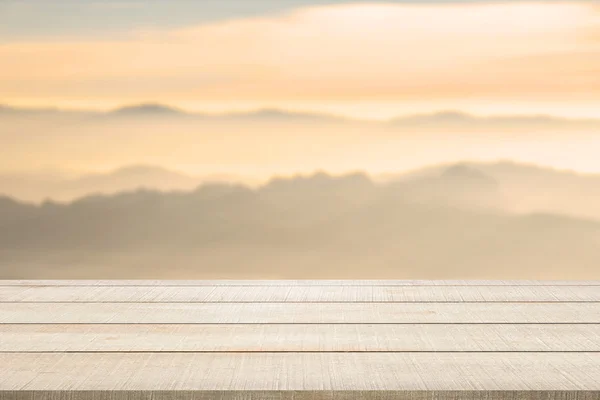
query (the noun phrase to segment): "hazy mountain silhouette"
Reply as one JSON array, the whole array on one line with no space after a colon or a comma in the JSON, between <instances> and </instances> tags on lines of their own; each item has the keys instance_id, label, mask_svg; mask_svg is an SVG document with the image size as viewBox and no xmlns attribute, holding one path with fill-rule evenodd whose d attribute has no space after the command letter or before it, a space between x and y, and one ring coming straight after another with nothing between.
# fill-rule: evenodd
<instances>
[{"instance_id":1,"label":"hazy mountain silhouette","mask_svg":"<svg viewBox=\"0 0 600 400\"><path fill-rule=\"evenodd\" d=\"M231 120L255 122L273 122L300 123L304 122L313 123L322 123L326 124L335 123L352 122L352 120L332 115L316 113L294 112L271 108L266 109L260 109L256 111L241 113L233 113L221 114L217 117L223 120Z\"/></svg>"},{"instance_id":2,"label":"hazy mountain silhouette","mask_svg":"<svg viewBox=\"0 0 600 400\"><path fill-rule=\"evenodd\" d=\"M66 183L64 187L68 190L75 191L85 194L96 193L107 193L142 188L147 188L161 190L186 189L191 189L199 184L199 179L181 173L168 170L163 168L150 166L128 166L106 174L99 174L87 175Z\"/></svg>"},{"instance_id":3,"label":"hazy mountain silhouette","mask_svg":"<svg viewBox=\"0 0 600 400\"><path fill-rule=\"evenodd\" d=\"M368 123L360 119L347 118L325 113L302 112L273 108L267 108L244 112L215 113L211 114L207 113L190 112L169 105L157 103L144 103L123 106L108 112L63 110L51 108L23 108L0 105L0 116L9 114L22 116L48 114L92 115L121 118L125 117L136 118L153 118L160 117L185 120L193 117L204 120L215 121L232 121L263 122L267 121L288 122L308 121L326 123ZM463 129L512 129L516 128L525 129L544 128L567 129L600 128L600 120L594 119L574 119L555 117L548 115L505 115L484 117L476 116L459 111L441 111L432 113L400 116L386 121L369 123L374 126L418 129L419 128L430 130L458 128Z\"/></svg>"},{"instance_id":4,"label":"hazy mountain silhouette","mask_svg":"<svg viewBox=\"0 0 600 400\"><path fill-rule=\"evenodd\" d=\"M510 129L529 130L542 128L565 129L583 129L596 128L600 126L600 121L593 119L575 119L559 118L546 115L513 115L482 117L472 115L457 111L445 111L436 113L398 117L389 122L394 126L400 128L443 129L494 130Z\"/></svg>"},{"instance_id":5,"label":"hazy mountain silhouette","mask_svg":"<svg viewBox=\"0 0 600 400\"><path fill-rule=\"evenodd\" d=\"M182 120L198 120L208 122L256 122L260 123L269 122L299 123L303 122L318 123L340 123L345 121L345 119L332 115L313 113L295 112L272 108L259 109L255 111L241 112L218 113L212 114L189 112L166 105L151 103L146 104L134 105L119 108L103 115L106 118L113 118L113 117L142 119L147 118L181 119Z\"/></svg>"},{"instance_id":6,"label":"hazy mountain silhouette","mask_svg":"<svg viewBox=\"0 0 600 400\"><path fill-rule=\"evenodd\" d=\"M437 168L429 174L416 177L409 175L390 185L400 191L406 200L421 203L460 206L472 209L503 209L503 195L498 181L475 166L464 164L457 164L446 167Z\"/></svg>"},{"instance_id":7,"label":"hazy mountain silhouette","mask_svg":"<svg viewBox=\"0 0 600 400\"><path fill-rule=\"evenodd\" d=\"M495 187L499 184L495 179L487 175L475 167L464 164L456 164L445 169L441 174L441 178L447 181L460 185L478 185L490 187Z\"/></svg>"},{"instance_id":8,"label":"hazy mountain silhouette","mask_svg":"<svg viewBox=\"0 0 600 400\"><path fill-rule=\"evenodd\" d=\"M110 194L122 191L129 191L142 188L167 191L176 190L192 190L203 182L212 181L230 181L240 179L233 176L221 174L199 177L191 176L159 167L138 165L121 168L107 173L87 174L77 178L31 174L0 174L0 193L25 201L38 202L44 199L50 199L60 201L70 201L76 198L92 194Z\"/></svg>"},{"instance_id":9,"label":"hazy mountain silhouette","mask_svg":"<svg viewBox=\"0 0 600 400\"><path fill-rule=\"evenodd\" d=\"M292 123L303 122L324 123L361 122L359 121L328 114L292 111L274 108L265 108L252 111L217 113L208 113L190 112L173 106L157 103L144 103L123 106L107 112L93 111L88 110L84 111L64 110L53 108L22 108L0 105L0 116L15 116L28 117L46 115L70 115L76 117L97 117L105 119L128 120L135 119L141 122L146 118L155 119L166 119L187 121L194 120L213 122L280 122Z\"/></svg>"},{"instance_id":10,"label":"hazy mountain silhouette","mask_svg":"<svg viewBox=\"0 0 600 400\"><path fill-rule=\"evenodd\" d=\"M169 117L178 116L182 116L188 114L183 111L172 107L153 103L147 103L138 105L122 107L110 112L108 116L121 116L140 117L171 116Z\"/></svg>"},{"instance_id":11,"label":"hazy mountain silhouette","mask_svg":"<svg viewBox=\"0 0 600 400\"><path fill-rule=\"evenodd\" d=\"M600 220L600 175L586 175L523 164L509 162L489 163L466 163L439 165L407 173L378 177L378 181L389 182L389 186L400 193L406 201L451 205L477 209L493 209L521 213L546 212ZM58 201L69 201L91 194L111 194L139 189L165 191L180 190L189 191L206 182L242 182L254 185L258 182L241 176L218 174L203 176L191 176L163 168L150 166L131 166L100 174L89 174L74 178L66 178L50 174L0 174L0 193L17 199L36 203L46 199ZM289 200L291 205L295 201L288 192L288 186L301 186L306 178L299 177L294 179L276 179L264 188L264 192L276 194ZM309 180L313 186L320 182L326 187L333 178L325 174L320 174ZM355 190L348 194L355 196L366 191ZM321 189L306 187L305 190L315 191ZM366 176L360 175L364 178L358 181L365 184Z\"/></svg>"},{"instance_id":12,"label":"hazy mountain silhouette","mask_svg":"<svg viewBox=\"0 0 600 400\"><path fill-rule=\"evenodd\" d=\"M213 277L262 278L537 278L545 279L600 278L600 222L543 213L516 215L453 201L457 193L416 201L414 181L377 184L361 173L337 178L320 172L314 176L275 180L257 189L231 184L209 184L190 192L135 191L109 196L91 196L66 204L47 202L37 207L5 199L0 202L0 278L126 278L170 277L175 278ZM484 172L462 165L444 169L432 183L444 187L458 180L467 193L496 188L496 181Z\"/></svg>"},{"instance_id":13,"label":"hazy mountain silhouette","mask_svg":"<svg viewBox=\"0 0 600 400\"><path fill-rule=\"evenodd\" d=\"M196 113L158 104L142 104L125 107L109 112L13 109L9 112L0 112L0 140L4 149L0 162L0 174L12 171L39 171L44 173L48 167L80 174L91 169L127 165L131 163L197 170L220 171L234 174L243 171L261 182L274 174L323 168L329 171L341 171L354 168L371 172L380 171L383 165L392 165L401 170L448 160L478 159L483 160L512 159L520 155L528 162L556 165L598 165L598 158L589 145L600 128L599 120L575 120L538 116L516 116L480 117L454 112L402 117L393 121L369 121L317 113L271 109L211 114ZM552 158L551 154L558 154L568 148L575 156ZM1 185L0 192L10 194Z\"/></svg>"},{"instance_id":14,"label":"hazy mountain silhouette","mask_svg":"<svg viewBox=\"0 0 600 400\"><path fill-rule=\"evenodd\" d=\"M495 183L495 195L487 198L486 204L509 212L526 213L536 212L555 213L579 217L596 219L600 221L600 175L588 174L579 174L572 171L559 170L532 165L506 161L493 163L463 163L456 165L444 165L429 167L409 173L383 176L383 181L388 181L418 185L424 182L433 182L451 171L461 170L470 172L472 182L476 179L474 174L485 174L485 177L481 177L483 190L483 181L489 180L488 193L492 190L492 179ZM474 207L484 204L482 198L468 195L462 199Z\"/></svg>"}]
</instances>

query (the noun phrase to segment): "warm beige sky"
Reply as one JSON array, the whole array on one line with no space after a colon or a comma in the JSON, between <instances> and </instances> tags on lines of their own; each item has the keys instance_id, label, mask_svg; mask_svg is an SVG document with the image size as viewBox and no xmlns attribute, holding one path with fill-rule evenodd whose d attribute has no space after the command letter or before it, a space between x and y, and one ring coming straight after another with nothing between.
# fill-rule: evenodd
<instances>
[{"instance_id":1,"label":"warm beige sky","mask_svg":"<svg viewBox=\"0 0 600 400\"><path fill-rule=\"evenodd\" d=\"M569 116L600 117L600 7L589 2L526 2L478 4L351 4L315 6L278 13L205 22L187 27L140 29L102 35L60 35L8 38L0 41L0 102L20 106L54 106L70 108L112 108L123 104L155 101L194 110L218 111L272 106L291 109L309 109L369 118L385 118L404 113L453 109L489 114L500 113L518 114L541 113Z\"/></svg>"}]
</instances>

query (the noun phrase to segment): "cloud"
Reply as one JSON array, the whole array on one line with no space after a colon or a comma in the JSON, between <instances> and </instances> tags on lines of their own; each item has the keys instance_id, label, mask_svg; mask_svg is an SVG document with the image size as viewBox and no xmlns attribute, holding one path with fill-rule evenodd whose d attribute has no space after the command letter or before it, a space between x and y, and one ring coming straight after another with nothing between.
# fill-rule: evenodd
<instances>
[{"instance_id":1,"label":"cloud","mask_svg":"<svg viewBox=\"0 0 600 400\"><path fill-rule=\"evenodd\" d=\"M222 0L177 0L176 2L167 0L40 0L1 0L0 5L0 38L7 38L56 36L75 35L73 36L105 35L107 31L114 32L124 32L141 27L172 28L216 21L285 12L302 7L309 7L357 3L351 0ZM378 4L383 3L400 5L413 4L458 4L519 3L517 0L361 0L365 4ZM532 0L541 3L565 3L567 0ZM583 3L593 4L595 0L578 0Z\"/></svg>"},{"instance_id":2,"label":"cloud","mask_svg":"<svg viewBox=\"0 0 600 400\"><path fill-rule=\"evenodd\" d=\"M357 4L306 8L283 14L217 22L184 29L141 31L120 40L86 40L17 42L0 45L0 91L5 102L28 103L45 100L61 104L91 100L114 104L132 101L157 100L174 103L248 101L282 104L297 101L421 101L473 99L534 101L552 96L569 101L580 99L600 101L599 59L600 43L590 39L600 31L600 15L594 7L584 2L546 3L528 3L441 5Z\"/></svg>"}]
</instances>

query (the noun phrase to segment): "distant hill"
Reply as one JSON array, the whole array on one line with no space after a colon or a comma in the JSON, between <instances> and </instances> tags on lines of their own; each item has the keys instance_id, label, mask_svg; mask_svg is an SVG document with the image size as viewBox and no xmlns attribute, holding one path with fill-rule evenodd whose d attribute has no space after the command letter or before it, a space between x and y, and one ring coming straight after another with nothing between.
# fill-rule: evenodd
<instances>
[{"instance_id":1,"label":"distant hill","mask_svg":"<svg viewBox=\"0 0 600 400\"><path fill-rule=\"evenodd\" d=\"M108 113L109 116L127 116L144 117L167 116L182 116L186 114L186 113L178 109L172 107L159 104L148 103L139 105L129 106L122 107Z\"/></svg>"},{"instance_id":2,"label":"distant hill","mask_svg":"<svg viewBox=\"0 0 600 400\"><path fill-rule=\"evenodd\" d=\"M498 181L493 177L483 172L479 168L465 164L456 164L441 168L418 177L405 177L389 184L393 188L400 191L406 200L420 203L458 206L473 209L490 209L503 210L502 188Z\"/></svg>"},{"instance_id":3,"label":"distant hill","mask_svg":"<svg viewBox=\"0 0 600 400\"><path fill-rule=\"evenodd\" d=\"M600 220L600 175L588 174L579 174L572 171L559 170L532 165L506 161L491 163L465 163L433 166L408 173L404 173L379 177L384 182L396 182L402 184L421 185L425 182L431 182L447 175L449 171L469 171L473 182L476 174L481 174L481 180L489 180L491 190L493 180L496 186L496 194L493 199L488 198L497 208L510 212L525 213L538 212L553 213ZM463 200L475 207L482 204L479 198L466 196Z\"/></svg>"},{"instance_id":4,"label":"distant hill","mask_svg":"<svg viewBox=\"0 0 600 400\"><path fill-rule=\"evenodd\" d=\"M222 120L232 120L254 122L266 122L305 123L322 123L326 124L337 123L350 123L356 121L339 117L333 115L314 113L298 112L294 112L277 109L260 109L255 111L239 113L229 113L217 115L216 117Z\"/></svg>"},{"instance_id":5,"label":"distant hill","mask_svg":"<svg viewBox=\"0 0 600 400\"><path fill-rule=\"evenodd\" d=\"M47 167L79 173L92 169L133 164L158 165L174 168L193 166L200 170L232 172L244 170L262 180L272 174L321 169L336 171L351 169L374 171L386 166L404 170L421 165L449 160L487 160L510 159L521 156L526 162L562 165L600 165L590 143L600 129L600 121L538 116L477 116L456 112L446 112L402 117L389 121L363 120L323 113L268 108L248 111L233 111L221 113L198 113L160 104L133 104L107 112L93 111L24 109L12 108L0 113L0 142L3 146L3 155L0 159L0 171L45 171ZM560 154L566 148L579 156L551 158L550 154ZM1 187L0 192L11 194Z\"/></svg>"},{"instance_id":6,"label":"distant hill","mask_svg":"<svg viewBox=\"0 0 600 400\"><path fill-rule=\"evenodd\" d=\"M600 127L600 121L593 119L575 119L559 118L546 115L515 115L480 117L457 111L444 111L436 113L416 115L399 117L391 120L390 124L398 128L410 129L433 130L443 129L444 130L479 130L481 131L515 130L555 129L561 130L568 129L590 129Z\"/></svg>"},{"instance_id":7,"label":"distant hill","mask_svg":"<svg viewBox=\"0 0 600 400\"><path fill-rule=\"evenodd\" d=\"M135 120L142 123L145 119L153 120L158 119L204 122L241 122L264 123L268 122L285 123L292 123L305 122L329 124L334 123L362 122L329 114L292 111L274 108L267 108L241 112L207 113L190 112L176 107L158 103L144 103L120 107L107 112L91 111L64 110L52 108L22 108L0 105L0 118L4 116L21 117L21 118L46 116L50 117L63 116L70 116L79 121L83 117L90 118L88 122L95 121L99 119L120 121L125 120Z\"/></svg>"},{"instance_id":8,"label":"distant hill","mask_svg":"<svg viewBox=\"0 0 600 400\"><path fill-rule=\"evenodd\" d=\"M512 213L525 213L544 212L600 220L600 175L585 175L524 164L509 162L487 163L464 163L433 166L407 173L378 176L376 181L388 183L391 188L401 194L406 201L451 205L477 209L489 209ZM206 182L249 182L247 177L223 174L200 176L191 176L159 167L142 165L125 167L106 173L88 174L75 178L67 178L50 174L0 174L0 194L25 201L37 203L47 199L65 202L93 194L107 195L141 189L160 191L189 191ZM307 178L292 179L275 179L263 189L267 192L276 192L278 188L303 184ZM310 179L311 184L322 181L325 186L334 178L322 173ZM277 191L283 197L291 197L286 188ZM318 190L318 186L313 188L306 186L305 190ZM362 175L363 179L356 182L364 182L369 179ZM355 189L354 196L361 191ZM252 180L253 186L258 181Z\"/></svg>"},{"instance_id":9,"label":"distant hill","mask_svg":"<svg viewBox=\"0 0 600 400\"><path fill-rule=\"evenodd\" d=\"M335 177L320 173L313 176L275 180L257 189L231 184L209 184L188 192L164 193L153 191L138 191L106 196L89 196L68 204L46 203L36 207L6 199L0 200L0 278L233 278L473 278L600 279L600 222L544 213L513 215L497 210L473 207L466 202L447 201L441 196L425 201L415 201L412 185L376 184L363 174ZM457 178L470 189L496 186L485 174L460 166L438 175L443 185Z\"/></svg>"},{"instance_id":10,"label":"distant hill","mask_svg":"<svg viewBox=\"0 0 600 400\"><path fill-rule=\"evenodd\" d=\"M0 115L19 115L23 117L58 114L76 116L97 116L121 119L125 117L143 120L145 118L163 118L187 120L192 119L214 122L232 121L293 123L297 122L361 124L366 124L379 129L387 130L391 128L401 130L409 129L415 131L423 130L428 131L453 131L457 129L470 131L487 130L525 130L540 129L575 130L600 128L600 119L574 119L555 117L547 115L516 115L478 116L458 111L444 111L425 114L407 115L392 118L387 121L371 122L360 119L347 118L329 114L313 112L303 112L272 108L266 108L242 112L208 113L189 112L179 108L164 104L156 103L144 103L123 106L108 112L103 112L88 110L80 111L49 108L23 108L0 105Z\"/></svg>"},{"instance_id":11,"label":"distant hill","mask_svg":"<svg viewBox=\"0 0 600 400\"><path fill-rule=\"evenodd\" d=\"M166 191L179 190L192 190L203 182L218 181L226 182L238 180L240 178L228 175L215 175L196 177L154 166L140 166L125 167L106 173L87 174L77 178L64 178L56 176L29 174L0 174L0 193L30 202L39 202L45 199L50 199L58 201L69 201L92 194L111 194L124 191L130 191L144 188L149 189Z\"/></svg>"},{"instance_id":12,"label":"distant hill","mask_svg":"<svg viewBox=\"0 0 600 400\"><path fill-rule=\"evenodd\" d=\"M288 111L273 108L259 109L254 111L221 113L215 113L211 114L187 112L180 109L165 105L149 103L122 107L103 115L109 118L113 117L143 119L148 118L178 119L185 120L198 120L208 122L250 122L263 123L267 122L290 123L340 123L345 121L345 119L331 115L314 113L308 113Z\"/></svg>"}]
</instances>

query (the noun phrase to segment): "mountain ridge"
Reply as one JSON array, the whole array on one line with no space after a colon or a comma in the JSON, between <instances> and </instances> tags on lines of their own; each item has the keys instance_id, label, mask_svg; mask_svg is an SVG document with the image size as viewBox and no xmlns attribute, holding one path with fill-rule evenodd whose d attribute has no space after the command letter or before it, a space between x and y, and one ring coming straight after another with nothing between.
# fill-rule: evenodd
<instances>
[{"instance_id":1,"label":"mountain ridge","mask_svg":"<svg viewBox=\"0 0 600 400\"><path fill-rule=\"evenodd\" d=\"M354 279L374 277L392 279L446 278L485 279L551 279L598 278L597 266L600 262L600 221L541 212L514 214L465 202L469 193L480 194L478 179L470 180L456 193L448 191L443 173L441 191L437 192L435 179L429 189L436 195L424 198L411 187L396 183L376 184L361 173L337 177L321 173L278 179L257 188L236 184L205 184L189 192L134 191L105 196L88 196L66 204L47 202L35 206L0 198L0 278L57 278L151 279L160 276L174 278L232 277L243 279L274 277L285 279ZM572 254L578 254L577 264L572 263Z\"/></svg>"},{"instance_id":2,"label":"mountain ridge","mask_svg":"<svg viewBox=\"0 0 600 400\"><path fill-rule=\"evenodd\" d=\"M169 117L194 118L221 120L225 119L260 120L270 120L301 119L319 121L357 122L388 125L397 127L433 124L451 124L455 125L470 124L481 126L498 124L505 126L524 124L529 127L533 125L576 125L580 126L593 125L600 125L600 119L588 118L570 118L554 116L547 114L500 114L484 116L456 110L442 110L419 114L406 114L384 119L373 120L343 116L315 111L297 111L274 107L259 108L247 111L236 111L213 113L190 111L166 104L149 102L125 105L106 111L60 109L51 107L43 108L29 108L15 107L0 103L0 115L13 113L21 115L47 113L62 113L94 115L108 117Z\"/></svg>"}]
</instances>

